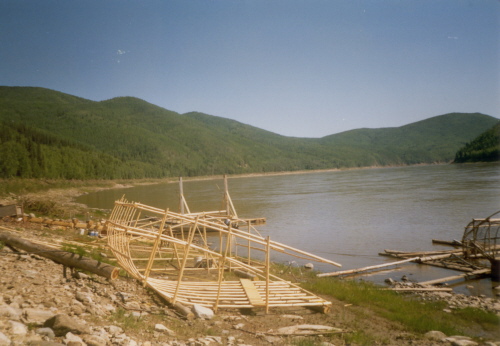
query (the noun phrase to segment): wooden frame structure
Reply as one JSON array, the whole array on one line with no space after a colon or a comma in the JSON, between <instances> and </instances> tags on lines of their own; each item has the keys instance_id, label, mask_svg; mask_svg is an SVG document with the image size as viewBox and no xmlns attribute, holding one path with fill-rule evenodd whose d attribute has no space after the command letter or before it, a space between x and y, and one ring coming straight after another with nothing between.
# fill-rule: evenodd
<instances>
[{"instance_id":1,"label":"wooden frame structure","mask_svg":"<svg viewBox=\"0 0 500 346\"><path fill-rule=\"evenodd\" d=\"M189 306L197 304L214 309L233 308L248 308L263 307L267 313L273 307L302 306L316 308L324 312L328 311L331 303L305 290L293 283L284 280L270 273L271 253L278 252L308 260L340 266L339 264L261 236L253 225L255 219L240 219L237 215L227 189L227 179L225 176L224 210L195 213L190 212L183 194L181 178L180 185L180 212L178 213L122 199L117 201L107 224L108 230L108 245L116 257L119 265L133 277L154 290L172 304L180 303ZM238 255L238 250L244 254Z\"/></svg>"},{"instance_id":2,"label":"wooden frame structure","mask_svg":"<svg viewBox=\"0 0 500 346\"><path fill-rule=\"evenodd\" d=\"M466 227L463 235L462 242L463 251L466 258L477 256L481 256L491 261L493 261L500 257L500 218L492 218L500 213L499 211L488 217L483 219L473 219Z\"/></svg>"}]
</instances>

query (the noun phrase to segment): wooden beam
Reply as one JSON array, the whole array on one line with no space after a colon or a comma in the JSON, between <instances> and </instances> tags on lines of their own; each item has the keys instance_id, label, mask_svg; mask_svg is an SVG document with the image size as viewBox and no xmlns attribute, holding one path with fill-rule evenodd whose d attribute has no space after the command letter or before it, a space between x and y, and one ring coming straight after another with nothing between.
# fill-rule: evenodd
<instances>
[{"instance_id":1,"label":"wooden beam","mask_svg":"<svg viewBox=\"0 0 500 346\"><path fill-rule=\"evenodd\" d=\"M24 239L22 239L8 232L0 232L0 240L6 244L15 248L23 250L29 253L34 253L39 256L47 258L68 267L76 268L93 273L111 280L113 280L117 278L119 274L119 268L90 258L78 255L73 253L60 250L54 250L54 248L34 243Z\"/></svg>"},{"instance_id":2,"label":"wooden beam","mask_svg":"<svg viewBox=\"0 0 500 346\"><path fill-rule=\"evenodd\" d=\"M256 306L265 306L266 304L255 286L251 280L245 279L240 279L241 284L249 300L251 305Z\"/></svg>"},{"instance_id":3,"label":"wooden beam","mask_svg":"<svg viewBox=\"0 0 500 346\"><path fill-rule=\"evenodd\" d=\"M491 269L481 269L472 272L453 276L446 277L438 279L421 282L419 284L424 286L447 282L465 278L466 279L470 277L471 276L479 275L483 275L491 273Z\"/></svg>"},{"instance_id":4,"label":"wooden beam","mask_svg":"<svg viewBox=\"0 0 500 346\"><path fill-rule=\"evenodd\" d=\"M415 261L419 259L419 257L415 257L411 258L399 261L377 265L365 267L362 268L349 270L326 273L323 273L317 274L317 277L328 277L344 275L350 274L354 274L370 270L383 268L408 262L413 261Z\"/></svg>"}]
</instances>

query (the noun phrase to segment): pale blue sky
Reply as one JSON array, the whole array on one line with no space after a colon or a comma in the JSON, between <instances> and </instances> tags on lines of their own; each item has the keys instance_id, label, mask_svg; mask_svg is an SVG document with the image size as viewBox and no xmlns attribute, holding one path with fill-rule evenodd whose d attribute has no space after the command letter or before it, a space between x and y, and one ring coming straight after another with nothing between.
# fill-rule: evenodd
<instances>
[{"instance_id":1,"label":"pale blue sky","mask_svg":"<svg viewBox=\"0 0 500 346\"><path fill-rule=\"evenodd\" d=\"M197 111L232 119L283 135L301 137L319 137L361 127L377 128L399 126L449 112L480 112L500 118L500 2L496 0L358 0L253 0L243 1L207 0L154 1L102 0L43 1L37 0L0 0L0 85L45 87L96 101L122 96L134 96L178 113Z\"/></svg>"}]
</instances>

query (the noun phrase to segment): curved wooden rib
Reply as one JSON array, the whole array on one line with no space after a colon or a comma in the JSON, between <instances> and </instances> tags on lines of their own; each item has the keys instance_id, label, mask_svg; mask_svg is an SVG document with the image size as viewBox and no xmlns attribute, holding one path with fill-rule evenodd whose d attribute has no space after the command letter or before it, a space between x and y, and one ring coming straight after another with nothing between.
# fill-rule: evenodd
<instances>
[{"instance_id":1,"label":"curved wooden rib","mask_svg":"<svg viewBox=\"0 0 500 346\"><path fill-rule=\"evenodd\" d=\"M182 214L156 208L139 203L129 202L123 198L116 202L108 223L108 245L115 255L120 266L132 276L154 290L172 304L179 302L186 305L197 304L215 309L222 308L249 308L262 306L266 308L292 306L318 306L327 311L331 303L320 298L296 285L270 274L263 261L257 261L251 251L260 253L260 258L266 258L270 250L290 254L313 261L318 261L339 266L337 263L282 244L265 239L248 224L247 231L232 227L245 221L232 217L228 223L229 216L222 211L206 213ZM245 279L225 280L223 273L235 269L245 271L260 279L256 281ZM238 246L243 247L247 253L245 258L237 257L232 250ZM218 250L209 247L208 231L219 244ZM145 217L146 213L153 214Z\"/></svg>"}]
</instances>

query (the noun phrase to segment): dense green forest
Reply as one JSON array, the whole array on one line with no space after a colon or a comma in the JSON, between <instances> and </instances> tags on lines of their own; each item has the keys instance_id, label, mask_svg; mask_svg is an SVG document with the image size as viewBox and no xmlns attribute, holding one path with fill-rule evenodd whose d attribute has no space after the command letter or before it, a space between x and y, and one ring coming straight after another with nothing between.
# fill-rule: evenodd
<instances>
[{"instance_id":1,"label":"dense green forest","mask_svg":"<svg viewBox=\"0 0 500 346\"><path fill-rule=\"evenodd\" d=\"M438 116L397 128L359 129L319 138L299 138L283 136L232 120L196 112L179 114L132 97L121 97L99 102L92 101L48 89L31 87L0 87L0 178L21 177L71 179L128 179L251 173L428 163L451 162L460 148L499 121L495 117L477 113L452 113Z\"/></svg>"},{"instance_id":2,"label":"dense green forest","mask_svg":"<svg viewBox=\"0 0 500 346\"><path fill-rule=\"evenodd\" d=\"M469 162L483 162L500 161L500 121L498 123L467 144L457 152L454 162L458 163Z\"/></svg>"}]
</instances>

